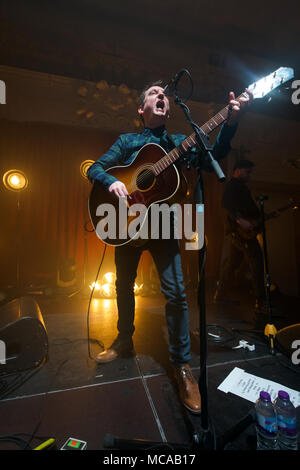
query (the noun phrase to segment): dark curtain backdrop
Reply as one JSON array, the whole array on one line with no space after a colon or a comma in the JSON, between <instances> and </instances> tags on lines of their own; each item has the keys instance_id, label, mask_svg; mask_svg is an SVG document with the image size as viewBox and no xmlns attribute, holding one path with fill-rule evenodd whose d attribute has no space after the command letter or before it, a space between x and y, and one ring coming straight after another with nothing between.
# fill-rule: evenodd
<instances>
[{"instance_id":1,"label":"dark curtain backdrop","mask_svg":"<svg viewBox=\"0 0 300 470\"><path fill-rule=\"evenodd\" d=\"M89 182L80 175L80 163L87 159L96 160L113 143L117 136L103 133L99 130L39 123L26 123L1 120L0 164L1 178L8 169L18 169L25 172L29 181L28 188L19 194L20 200L19 218L17 215L17 194L7 190L1 182L1 229L0 234L1 262L0 285L14 284L16 277L16 260L17 244L20 243L20 278L22 284L54 284L57 270L66 259L71 258L75 260L79 276L82 280L85 254L87 258L86 278L90 281L94 279L104 246L94 233L86 233L86 253L84 239L84 226L88 219L87 201L91 187ZM217 182L214 174L204 174L206 203L205 208L205 228L208 241L207 276L213 278L217 277L223 234L220 200L223 186ZM195 276L196 254L192 253L187 256L183 253L185 272L187 276ZM113 248L108 248L103 267L103 273L114 269ZM150 258L145 253L141 269L145 271L149 268ZM190 183L194 183L194 174L187 172ZM185 268L188 262L189 269Z\"/></svg>"},{"instance_id":2,"label":"dark curtain backdrop","mask_svg":"<svg viewBox=\"0 0 300 470\"><path fill-rule=\"evenodd\" d=\"M215 173L203 172L202 176L204 188L204 227L207 250L206 267L206 278L214 283L218 280L224 233L224 221L225 213L221 206L222 202L222 196L225 182L221 183L217 180ZM185 273L193 278L193 283L197 282L198 256L192 251L183 252L183 265ZM197 171L192 169L188 170L184 169L184 173L188 182L191 195L187 201L190 202L193 200L192 194L196 184L197 178ZM227 159L220 164L228 180L231 175L227 171Z\"/></svg>"}]
</instances>

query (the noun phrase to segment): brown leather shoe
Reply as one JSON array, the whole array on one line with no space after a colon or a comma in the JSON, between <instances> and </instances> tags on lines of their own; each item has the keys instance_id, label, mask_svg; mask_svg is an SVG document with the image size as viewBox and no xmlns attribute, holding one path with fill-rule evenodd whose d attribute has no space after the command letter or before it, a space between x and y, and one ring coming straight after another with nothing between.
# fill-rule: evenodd
<instances>
[{"instance_id":1,"label":"brown leather shoe","mask_svg":"<svg viewBox=\"0 0 300 470\"><path fill-rule=\"evenodd\" d=\"M189 365L187 364L180 367L174 367L174 375L178 386L179 396L181 400L183 405L191 412L196 414L201 413L201 398L197 382L193 376Z\"/></svg>"},{"instance_id":2,"label":"brown leather shoe","mask_svg":"<svg viewBox=\"0 0 300 470\"><path fill-rule=\"evenodd\" d=\"M100 353L96 357L96 362L101 364L110 362L114 360L118 357L129 357L134 355L133 343L131 338L127 339L120 339L119 335L109 348Z\"/></svg>"}]
</instances>

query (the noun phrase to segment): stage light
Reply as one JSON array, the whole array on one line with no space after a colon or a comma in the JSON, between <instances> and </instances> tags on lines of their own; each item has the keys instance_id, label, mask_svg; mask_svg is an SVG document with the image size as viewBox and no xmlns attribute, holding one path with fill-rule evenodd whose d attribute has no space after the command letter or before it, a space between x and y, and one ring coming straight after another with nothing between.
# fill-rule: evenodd
<instances>
[{"instance_id":1,"label":"stage light","mask_svg":"<svg viewBox=\"0 0 300 470\"><path fill-rule=\"evenodd\" d=\"M116 277L114 273L113 272L110 272L106 273L103 277L103 281L102 281L104 284L107 283L111 284L115 282Z\"/></svg>"},{"instance_id":2,"label":"stage light","mask_svg":"<svg viewBox=\"0 0 300 470\"><path fill-rule=\"evenodd\" d=\"M8 190L12 191L16 191L16 192L24 190L28 185L28 180L24 172L20 170L12 169L4 173L3 177L3 181L4 185Z\"/></svg>"},{"instance_id":3,"label":"stage light","mask_svg":"<svg viewBox=\"0 0 300 470\"><path fill-rule=\"evenodd\" d=\"M94 282L89 286L91 290L94 289L95 291L99 291L100 289L100 285L97 281L96 283Z\"/></svg>"},{"instance_id":4,"label":"stage light","mask_svg":"<svg viewBox=\"0 0 300 470\"><path fill-rule=\"evenodd\" d=\"M143 284L137 285L139 284L135 283L134 288L134 292L135 296L137 296L141 294L143 290Z\"/></svg>"},{"instance_id":5,"label":"stage light","mask_svg":"<svg viewBox=\"0 0 300 470\"><path fill-rule=\"evenodd\" d=\"M87 171L92 164L96 162L93 160L86 160L82 162L80 166L80 173L83 178L87 179Z\"/></svg>"},{"instance_id":6,"label":"stage light","mask_svg":"<svg viewBox=\"0 0 300 470\"><path fill-rule=\"evenodd\" d=\"M116 294L115 291L115 287L113 283L106 282L102 283L94 282L89 286L92 291L94 289L95 294L99 297L106 298L115 298Z\"/></svg>"},{"instance_id":7,"label":"stage light","mask_svg":"<svg viewBox=\"0 0 300 470\"><path fill-rule=\"evenodd\" d=\"M114 298L116 297L116 293L115 284L116 277L115 273L111 272L108 272L103 275L101 283L97 282L96 283L94 282L89 286L92 291L94 289L95 294L99 297L105 298L108 299ZM141 293L143 288L143 284L139 285L135 282L134 289L134 293L136 296L140 294Z\"/></svg>"},{"instance_id":8,"label":"stage light","mask_svg":"<svg viewBox=\"0 0 300 470\"><path fill-rule=\"evenodd\" d=\"M20 216L22 208L21 199L21 194L24 189L28 186L28 180L24 172L20 170L12 169L5 172L3 176L3 183L6 189L16 193L16 235L17 233L16 242L16 287L19 288L20 286L20 265L21 239L21 218Z\"/></svg>"},{"instance_id":9,"label":"stage light","mask_svg":"<svg viewBox=\"0 0 300 470\"><path fill-rule=\"evenodd\" d=\"M116 296L115 289L115 288L112 284L106 283L101 285L101 293L103 297L108 298L112 298Z\"/></svg>"}]
</instances>

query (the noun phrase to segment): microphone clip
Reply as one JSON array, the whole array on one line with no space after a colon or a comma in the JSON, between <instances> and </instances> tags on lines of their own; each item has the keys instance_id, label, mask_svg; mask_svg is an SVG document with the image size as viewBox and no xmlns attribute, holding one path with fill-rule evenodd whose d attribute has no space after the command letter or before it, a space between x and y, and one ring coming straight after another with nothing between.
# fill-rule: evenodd
<instances>
[{"instance_id":1,"label":"microphone clip","mask_svg":"<svg viewBox=\"0 0 300 470\"><path fill-rule=\"evenodd\" d=\"M186 69L181 69L168 83L164 88L164 94L172 95L176 91L177 85L183 74L186 73Z\"/></svg>"}]
</instances>

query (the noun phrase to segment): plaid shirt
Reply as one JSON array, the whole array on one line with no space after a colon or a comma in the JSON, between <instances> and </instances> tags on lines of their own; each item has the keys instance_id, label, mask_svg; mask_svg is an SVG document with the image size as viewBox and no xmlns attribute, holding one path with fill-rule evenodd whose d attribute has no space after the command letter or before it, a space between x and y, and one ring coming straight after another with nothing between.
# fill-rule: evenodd
<instances>
[{"instance_id":1,"label":"plaid shirt","mask_svg":"<svg viewBox=\"0 0 300 470\"><path fill-rule=\"evenodd\" d=\"M92 183L96 180L100 182L108 188L113 183L117 179L105 171L114 166L118 166L127 165L131 163L140 149L146 144L151 143L155 143L160 145L168 152L179 145L187 137L182 134L176 134L168 136L164 125L155 129L145 128L142 133L135 133L121 134L117 140L104 155L103 155L87 170L87 176ZM224 123L213 146L213 156L218 161L226 157L231 148L230 142L236 131L237 125L233 126L229 126ZM199 151L194 147L184 159L182 157L177 161L176 166L180 167L184 162L199 168L200 166L207 171L212 171L210 163L203 159L199 159Z\"/></svg>"}]
</instances>

